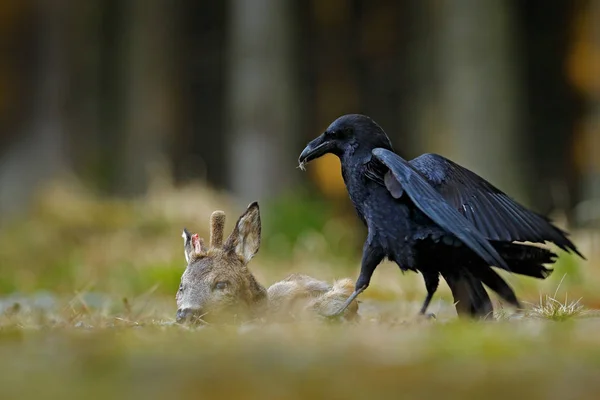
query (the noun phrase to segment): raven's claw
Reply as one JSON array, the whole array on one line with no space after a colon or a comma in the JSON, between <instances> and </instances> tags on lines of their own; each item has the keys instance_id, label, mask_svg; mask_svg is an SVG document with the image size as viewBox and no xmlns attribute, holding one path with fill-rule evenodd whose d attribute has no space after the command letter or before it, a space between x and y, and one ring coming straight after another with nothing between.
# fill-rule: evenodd
<instances>
[{"instance_id":1,"label":"raven's claw","mask_svg":"<svg viewBox=\"0 0 600 400\"><path fill-rule=\"evenodd\" d=\"M366 289L366 286L363 286L363 287L354 291L351 296L347 299L339 310L334 313L329 316L331 317L337 317L342 315L343 313L356 297Z\"/></svg>"}]
</instances>

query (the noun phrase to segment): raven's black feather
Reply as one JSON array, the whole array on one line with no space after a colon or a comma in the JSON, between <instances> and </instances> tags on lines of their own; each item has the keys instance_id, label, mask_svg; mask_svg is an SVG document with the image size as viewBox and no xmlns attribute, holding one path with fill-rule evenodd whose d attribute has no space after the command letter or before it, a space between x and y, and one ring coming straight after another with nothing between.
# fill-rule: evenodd
<instances>
[{"instance_id":1,"label":"raven's black feather","mask_svg":"<svg viewBox=\"0 0 600 400\"><path fill-rule=\"evenodd\" d=\"M548 241L552 242L562 249L568 251L572 251L584 258L571 241L567 238L567 234L552 224L548 218L525 208L507 195L473 172L437 154L424 154L410 161L411 165L425 176L431 184L445 199L453 207L460 212L484 234L489 240L504 241L527 241L537 243Z\"/></svg>"},{"instance_id":2,"label":"raven's black feather","mask_svg":"<svg viewBox=\"0 0 600 400\"><path fill-rule=\"evenodd\" d=\"M508 266L490 243L475 227L468 219L464 217L454 208L432 187L424 176L401 157L389 150L378 148L373 150L373 155L387 167L399 186L403 188L414 204L419 209L441 227L457 237L489 264L498 266L510 270ZM393 194L388 184L386 186Z\"/></svg>"},{"instance_id":3,"label":"raven's black feather","mask_svg":"<svg viewBox=\"0 0 600 400\"><path fill-rule=\"evenodd\" d=\"M424 313L437 287L440 274L451 288L459 315L486 316L494 309L482 283L497 293L506 301L518 307L519 303L513 291L491 267L495 266L515 273L543 279L551 273L543 264L554 263L556 255L546 249L512 242L516 241L549 242L583 257L563 231L556 227L546 218L527 209L474 173L438 155L426 154L408 162L395 153L385 132L371 119L365 116L354 114L340 117L330 125L325 133L311 142L301 154L300 163L317 158L326 153L333 153L340 158L343 177L350 197L360 218L368 228L368 235L364 245L361 272L356 284L356 294L368 287L373 272L384 257L396 262L402 270L422 271L428 293L421 312Z\"/></svg>"}]
</instances>

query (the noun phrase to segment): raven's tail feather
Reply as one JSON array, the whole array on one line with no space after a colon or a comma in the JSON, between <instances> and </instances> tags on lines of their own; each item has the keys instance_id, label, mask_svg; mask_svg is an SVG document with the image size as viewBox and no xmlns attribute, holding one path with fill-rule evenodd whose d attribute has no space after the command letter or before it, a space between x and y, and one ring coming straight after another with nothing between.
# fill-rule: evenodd
<instances>
[{"instance_id":1,"label":"raven's tail feather","mask_svg":"<svg viewBox=\"0 0 600 400\"><path fill-rule=\"evenodd\" d=\"M493 312L493 307L490 298L480 280L474 276L467 270L462 270L458 273L441 273L451 290L453 295L456 309L459 317L478 317L484 319L491 317Z\"/></svg>"},{"instance_id":2,"label":"raven's tail feather","mask_svg":"<svg viewBox=\"0 0 600 400\"><path fill-rule=\"evenodd\" d=\"M503 299L517 308L521 308L521 305L516 296L512 288L490 267L483 267L477 268L471 271L474 276L499 295Z\"/></svg>"},{"instance_id":3,"label":"raven's tail feather","mask_svg":"<svg viewBox=\"0 0 600 400\"><path fill-rule=\"evenodd\" d=\"M546 279L554 270L546 268L543 264L552 264L556 261L557 255L549 250L542 248L525 244L492 242L493 246L498 252L507 262L510 268L510 272L540 279Z\"/></svg>"},{"instance_id":4,"label":"raven's tail feather","mask_svg":"<svg viewBox=\"0 0 600 400\"><path fill-rule=\"evenodd\" d=\"M520 303L511 287L490 267L486 265L477 264L468 269L463 268L459 271L448 272L442 273L453 294L458 315L462 317L473 317L486 318L492 315L493 307L490 298L483 285L484 284L495 292L504 300L517 308L521 308ZM543 264L553 264L556 260L557 255L546 249L524 244L491 242L498 252L507 262L510 268L510 272L545 280L554 270L546 268Z\"/></svg>"}]
</instances>

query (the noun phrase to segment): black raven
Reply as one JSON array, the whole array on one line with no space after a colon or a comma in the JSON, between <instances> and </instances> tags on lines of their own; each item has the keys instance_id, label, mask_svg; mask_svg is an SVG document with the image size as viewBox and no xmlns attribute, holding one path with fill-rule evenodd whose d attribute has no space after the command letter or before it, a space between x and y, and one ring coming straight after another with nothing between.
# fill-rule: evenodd
<instances>
[{"instance_id":1,"label":"black raven","mask_svg":"<svg viewBox=\"0 0 600 400\"><path fill-rule=\"evenodd\" d=\"M555 262L557 255L543 248L513 242L553 243L563 250L572 251L585 259L563 231L553 225L549 219L525 208L488 182L471 171L437 154L424 154L408 162L394 152L389 138L380 126L367 116L350 113L335 120L325 132L308 144L299 157L300 166L329 152L340 158L342 175L350 197L359 216L369 231L364 244L360 274L355 285L355 290L346 305L368 287L374 270L385 257L394 262L403 270L419 271L423 276L428 293L419 314L424 314L439 284L439 274L443 277L451 289L459 316L486 317L492 313L493 307L483 284L497 293L506 301L520 309L520 305L511 287L490 267L494 266L515 273L543 279L553 272L542 265Z\"/></svg>"}]
</instances>

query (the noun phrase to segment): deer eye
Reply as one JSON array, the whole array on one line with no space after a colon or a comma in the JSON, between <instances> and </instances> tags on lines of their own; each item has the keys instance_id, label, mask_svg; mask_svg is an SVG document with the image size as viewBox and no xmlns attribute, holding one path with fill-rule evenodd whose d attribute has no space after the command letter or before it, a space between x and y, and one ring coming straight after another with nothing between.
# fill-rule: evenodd
<instances>
[{"instance_id":1,"label":"deer eye","mask_svg":"<svg viewBox=\"0 0 600 400\"><path fill-rule=\"evenodd\" d=\"M180 284L179 287L178 292L181 292L179 293L183 292L183 284Z\"/></svg>"},{"instance_id":2,"label":"deer eye","mask_svg":"<svg viewBox=\"0 0 600 400\"><path fill-rule=\"evenodd\" d=\"M223 290L226 289L229 284L227 281L220 281L215 284L215 289L219 290Z\"/></svg>"}]
</instances>

